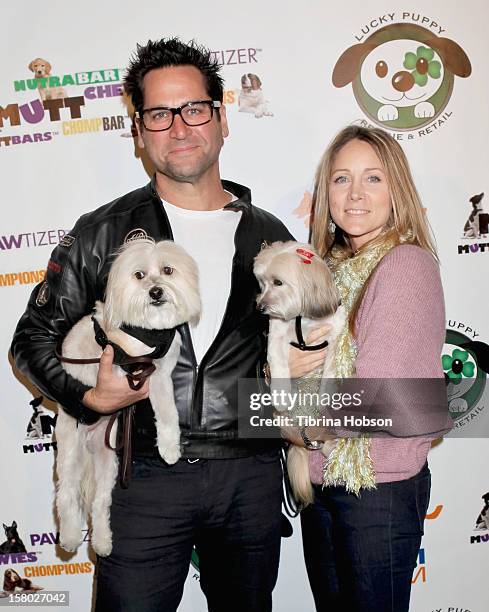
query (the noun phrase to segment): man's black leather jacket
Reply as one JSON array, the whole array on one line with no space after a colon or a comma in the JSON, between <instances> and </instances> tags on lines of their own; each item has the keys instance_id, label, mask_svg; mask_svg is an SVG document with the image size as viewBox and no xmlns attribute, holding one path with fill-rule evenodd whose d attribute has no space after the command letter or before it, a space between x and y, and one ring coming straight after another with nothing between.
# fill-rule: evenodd
<instances>
[{"instance_id":1,"label":"man's black leather jacket","mask_svg":"<svg viewBox=\"0 0 489 612\"><path fill-rule=\"evenodd\" d=\"M243 212L235 236L235 253L232 266L231 290L221 327L198 368L196 362L188 326L181 326L182 346L179 360L173 374L175 398L180 420L183 456L189 458L212 458L245 456L271 449L270 440L239 440L237 428L238 410L237 406L238 379L260 376L264 357L267 320L256 311L255 300L258 287L252 271L253 260L264 241L288 240L292 238L285 226L271 214L251 205L251 193L246 187L223 180L223 187L239 198L227 206ZM62 404L68 413L84 423L94 422L100 415L86 408L81 400L88 387L66 374L54 353L55 346L79 319L91 312L96 300L103 300L108 272L115 253L128 237L145 234L157 241L172 238L171 227L152 179L151 183L81 217L70 234L64 237L51 256L45 281L34 289L26 310L17 327L11 348L17 367L48 397ZM156 455L154 417L147 399L137 405L133 425L133 455Z\"/></svg>"}]
</instances>

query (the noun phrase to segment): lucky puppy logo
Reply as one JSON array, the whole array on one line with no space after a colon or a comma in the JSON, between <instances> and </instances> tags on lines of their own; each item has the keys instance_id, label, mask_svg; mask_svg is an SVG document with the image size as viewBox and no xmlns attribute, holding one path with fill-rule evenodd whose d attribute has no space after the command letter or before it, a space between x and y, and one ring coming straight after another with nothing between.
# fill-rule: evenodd
<instances>
[{"instance_id":1,"label":"lucky puppy logo","mask_svg":"<svg viewBox=\"0 0 489 612\"><path fill-rule=\"evenodd\" d=\"M471 63L465 51L453 40L440 37L423 27L414 24L404 23L385 26L371 34L364 42L351 46L341 54L334 67L332 79L334 87L341 88L351 83L356 100L360 107L373 122L388 129L399 130L410 130L425 126L442 113L451 97L455 76L466 78L471 75Z\"/></svg>"},{"instance_id":2,"label":"lucky puppy logo","mask_svg":"<svg viewBox=\"0 0 489 612\"><path fill-rule=\"evenodd\" d=\"M447 329L442 364L446 379L449 411L456 428L466 425L479 415L484 408L485 391L489 369L489 346L485 343L475 339L453 329Z\"/></svg>"}]
</instances>

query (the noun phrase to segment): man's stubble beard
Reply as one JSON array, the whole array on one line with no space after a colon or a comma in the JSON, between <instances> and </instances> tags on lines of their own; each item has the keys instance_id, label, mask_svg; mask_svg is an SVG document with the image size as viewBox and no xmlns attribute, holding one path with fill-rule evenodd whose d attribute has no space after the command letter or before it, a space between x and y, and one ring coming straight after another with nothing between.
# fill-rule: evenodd
<instances>
[{"instance_id":1,"label":"man's stubble beard","mask_svg":"<svg viewBox=\"0 0 489 612\"><path fill-rule=\"evenodd\" d=\"M188 169L182 168L180 164L170 162L155 164L155 167L158 172L173 181L178 182L195 183L217 163L219 159L219 153L214 159L200 159L188 165Z\"/></svg>"}]
</instances>

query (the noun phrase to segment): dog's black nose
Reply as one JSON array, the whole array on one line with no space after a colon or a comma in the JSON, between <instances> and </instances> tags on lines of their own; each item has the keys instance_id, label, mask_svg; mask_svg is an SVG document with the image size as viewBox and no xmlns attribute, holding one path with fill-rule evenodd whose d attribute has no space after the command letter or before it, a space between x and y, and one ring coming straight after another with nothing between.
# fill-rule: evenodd
<instances>
[{"instance_id":1,"label":"dog's black nose","mask_svg":"<svg viewBox=\"0 0 489 612\"><path fill-rule=\"evenodd\" d=\"M257 303L257 309L260 313L264 313L266 310L266 305L262 303Z\"/></svg>"},{"instance_id":2,"label":"dog's black nose","mask_svg":"<svg viewBox=\"0 0 489 612\"><path fill-rule=\"evenodd\" d=\"M161 287L155 286L149 290L149 295L153 300L157 301L161 299L163 295L163 290Z\"/></svg>"}]
</instances>

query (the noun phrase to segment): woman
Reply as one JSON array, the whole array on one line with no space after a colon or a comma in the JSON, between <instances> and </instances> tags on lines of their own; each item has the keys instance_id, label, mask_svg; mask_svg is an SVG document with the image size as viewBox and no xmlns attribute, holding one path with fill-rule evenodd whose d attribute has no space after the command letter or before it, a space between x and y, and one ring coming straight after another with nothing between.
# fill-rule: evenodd
<instances>
[{"instance_id":1,"label":"woman","mask_svg":"<svg viewBox=\"0 0 489 612\"><path fill-rule=\"evenodd\" d=\"M443 378L440 358L445 332L444 301L435 249L430 237L424 213L403 151L395 140L381 129L352 126L342 130L327 149L317 171L313 201L312 244L329 262L344 305L349 313L349 325L341 337L336 363L337 377L380 378ZM414 438L368 437L342 439L326 462L321 452L310 452L310 472L315 491L315 502L301 513L304 553L317 611L376 612L403 612L408 610L412 575L416 564L430 492L430 474L426 460L433 434ZM316 365L317 357L294 354L291 358L291 372L299 377ZM305 440L320 440L320 432L306 430Z\"/></svg>"}]
</instances>

